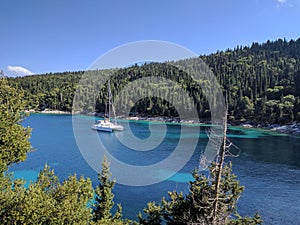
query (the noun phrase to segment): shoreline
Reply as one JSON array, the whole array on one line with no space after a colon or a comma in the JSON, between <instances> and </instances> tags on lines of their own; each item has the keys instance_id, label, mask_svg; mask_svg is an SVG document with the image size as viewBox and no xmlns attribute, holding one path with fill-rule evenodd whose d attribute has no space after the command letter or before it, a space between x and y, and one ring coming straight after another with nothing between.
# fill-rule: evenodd
<instances>
[{"instance_id":1,"label":"shoreline","mask_svg":"<svg viewBox=\"0 0 300 225\"><path fill-rule=\"evenodd\" d=\"M294 135L300 136L300 123L298 122L293 122L292 124L288 124L284 125L275 124L261 125L263 124L252 125L249 123L242 123L237 125L235 124L232 126L240 126L246 128L264 129L269 131L273 131L279 133L285 134Z\"/></svg>"},{"instance_id":2,"label":"shoreline","mask_svg":"<svg viewBox=\"0 0 300 225\"><path fill-rule=\"evenodd\" d=\"M70 115L73 113L64 111L56 110L44 109L46 110L41 111L31 110L27 110L26 113L30 113L45 114L63 114Z\"/></svg>"},{"instance_id":3,"label":"shoreline","mask_svg":"<svg viewBox=\"0 0 300 225\"><path fill-rule=\"evenodd\" d=\"M264 129L264 130L273 131L279 133L281 133L293 135L299 135L300 137L300 122L294 122L291 124L282 125L276 124L270 124L264 125L260 124L252 125L251 122L247 123L227 122L228 127L229 126L237 126L245 128ZM188 124L200 125L211 124L211 121L205 120L199 121L201 122L196 122L193 120L180 120L176 118L156 117L121 117L118 119L122 119L134 121L145 121L162 122L166 122L172 124L185 124L190 125Z\"/></svg>"},{"instance_id":4,"label":"shoreline","mask_svg":"<svg viewBox=\"0 0 300 225\"><path fill-rule=\"evenodd\" d=\"M239 126L245 128L253 128L264 129L275 132L293 135L300 135L300 122L294 122L291 124L280 125L278 124L263 124L257 123L254 125L252 121L248 121L246 122L241 123L235 122L227 122L228 126ZM201 120L198 122L194 120L181 120L178 118L167 117L159 116L161 117L139 116L132 116L124 117L126 116L121 116L116 119L122 119L132 121L143 121L162 122L166 122L172 124L189 124L200 125L209 124L212 122L208 120ZM72 112L67 112L65 111L55 110L46 109L42 111L29 110L25 112L34 113L49 114L53 114L60 115L58 114L67 115L72 115ZM104 114L91 112L92 113L81 113L77 112L73 114L75 115L79 115L80 114L84 115L91 116L103 117L103 115Z\"/></svg>"}]
</instances>

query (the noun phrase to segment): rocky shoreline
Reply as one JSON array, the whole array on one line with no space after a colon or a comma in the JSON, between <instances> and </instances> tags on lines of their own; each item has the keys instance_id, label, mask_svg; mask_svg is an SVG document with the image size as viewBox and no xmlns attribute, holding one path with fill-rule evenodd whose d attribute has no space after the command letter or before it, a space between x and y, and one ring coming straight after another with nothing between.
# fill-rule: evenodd
<instances>
[{"instance_id":1,"label":"rocky shoreline","mask_svg":"<svg viewBox=\"0 0 300 225\"><path fill-rule=\"evenodd\" d=\"M42 111L29 110L25 112L31 113L35 113L48 114L69 114L70 116L71 112L67 112L58 110L54 110L46 109Z\"/></svg>"},{"instance_id":2,"label":"rocky shoreline","mask_svg":"<svg viewBox=\"0 0 300 225\"><path fill-rule=\"evenodd\" d=\"M257 128L269 130L282 133L294 135L300 135L300 123L295 122L291 124L286 125L272 124L257 124L253 125L251 122L247 123L232 123L228 122L229 127L230 126L240 126L246 128ZM210 121L205 120L198 122L194 120L181 120L177 118L161 117L141 117L135 116L133 117L121 117L118 119L134 120L149 121L166 122L171 123L198 124L209 124L212 122Z\"/></svg>"},{"instance_id":3,"label":"rocky shoreline","mask_svg":"<svg viewBox=\"0 0 300 225\"><path fill-rule=\"evenodd\" d=\"M300 135L300 123L294 122L295 123L285 125L273 124L267 124L261 125L262 124L253 125L249 124L251 123L247 123L239 124L239 126L240 126L248 128L258 128L265 129L282 133L296 135Z\"/></svg>"},{"instance_id":4,"label":"rocky shoreline","mask_svg":"<svg viewBox=\"0 0 300 225\"><path fill-rule=\"evenodd\" d=\"M233 126L241 126L245 128L260 128L282 133L296 135L300 135L300 124L299 122L295 122L291 124L284 125L274 124L255 124L251 122L237 123L239 122L228 122L228 125ZM175 123L194 124L210 124L210 121L205 120L198 122L194 120L180 120L179 118L161 117L136 116L131 116L127 117L123 116L122 117L118 117L118 119L130 120L135 121L148 121L165 122L172 123L177 124ZM26 112L32 113L53 114L73 114L70 112L55 110L46 109L42 111L38 111L30 110ZM87 113L84 115L92 116L96 116L103 117L103 114L93 113ZM75 114L79 114L81 113L77 113Z\"/></svg>"}]
</instances>

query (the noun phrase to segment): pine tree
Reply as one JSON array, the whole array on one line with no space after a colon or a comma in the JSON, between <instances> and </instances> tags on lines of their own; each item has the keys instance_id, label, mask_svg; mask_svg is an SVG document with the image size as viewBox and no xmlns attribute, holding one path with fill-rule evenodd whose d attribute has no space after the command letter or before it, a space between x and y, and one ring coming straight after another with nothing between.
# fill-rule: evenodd
<instances>
[{"instance_id":1,"label":"pine tree","mask_svg":"<svg viewBox=\"0 0 300 225\"><path fill-rule=\"evenodd\" d=\"M120 204L117 205L117 210L115 214L113 216L111 211L114 205L113 199L114 197L114 193L113 195L112 190L115 184L115 180L111 180L111 175L109 167L110 165L106 156L105 155L102 164L102 169L100 173L98 175L99 185L97 186L95 191L96 195L96 203L94 213L94 220L97 221L103 220L104 221L112 221L120 219L122 215L122 208Z\"/></svg>"},{"instance_id":2,"label":"pine tree","mask_svg":"<svg viewBox=\"0 0 300 225\"><path fill-rule=\"evenodd\" d=\"M178 193L177 191L169 192L169 201L163 198L160 204L153 202L149 203L147 207L143 210L146 215L144 219L141 213L138 216L140 224L162 224L163 220L167 221L167 224L199 224L203 225L250 224L256 225L263 223L258 214L252 218L246 217L242 217L237 213L236 205L239 198L244 189L239 183L236 176L232 173L232 168L231 164L225 165L224 161L226 152L228 149L226 135L227 125L227 113L224 118L224 130L223 143L221 149L219 150L215 160L209 168L209 174L202 174L196 170L192 173L194 180L189 182L190 186L188 194Z\"/></svg>"}]
</instances>

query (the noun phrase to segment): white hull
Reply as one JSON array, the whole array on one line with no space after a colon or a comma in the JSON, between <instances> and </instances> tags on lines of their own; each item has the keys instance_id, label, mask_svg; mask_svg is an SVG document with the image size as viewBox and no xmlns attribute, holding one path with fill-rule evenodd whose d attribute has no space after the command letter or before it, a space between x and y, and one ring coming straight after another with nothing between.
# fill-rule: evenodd
<instances>
[{"instance_id":1,"label":"white hull","mask_svg":"<svg viewBox=\"0 0 300 225\"><path fill-rule=\"evenodd\" d=\"M99 131L111 132L116 131L123 131L124 129L124 127L122 125L114 124L108 121L103 121L101 120L99 121L95 124L92 126L92 129Z\"/></svg>"},{"instance_id":2,"label":"white hull","mask_svg":"<svg viewBox=\"0 0 300 225\"><path fill-rule=\"evenodd\" d=\"M114 124L113 123L112 130L119 131L123 131L124 129L124 127L122 125Z\"/></svg>"},{"instance_id":3,"label":"white hull","mask_svg":"<svg viewBox=\"0 0 300 225\"><path fill-rule=\"evenodd\" d=\"M106 127L100 126L96 124L92 126L92 129L95 130L100 131L111 132L114 130L110 127Z\"/></svg>"}]
</instances>

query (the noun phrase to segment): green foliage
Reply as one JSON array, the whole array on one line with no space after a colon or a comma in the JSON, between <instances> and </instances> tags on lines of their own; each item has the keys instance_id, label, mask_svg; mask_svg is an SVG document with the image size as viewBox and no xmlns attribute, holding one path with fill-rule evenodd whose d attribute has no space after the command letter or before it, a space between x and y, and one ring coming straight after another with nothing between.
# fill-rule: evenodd
<instances>
[{"instance_id":1,"label":"green foliage","mask_svg":"<svg viewBox=\"0 0 300 225\"><path fill-rule=\"evenodd\" d=\"M162 202L164 203L162 205L158 204L157 204L154 202L150 202L147 204L147 208L144 208L143 212L147 215L147 218L145 220L140 212L138 215L139 223L142 224L153 224L153 225L157 224L161 224L163 220L162 217L163 214L165 209L163 208L166 202L163 198Z\"/></svg>"},{"instance_id":2,"label":"green foliage","mask_svg":"<svg viewBox=\"0 0 300 225\"><path fill-rule=\"evenodd\" d=\"M35 111L43 110L47 108L49 109L67 111L71 111L75 88L83 72L79 71L77 72L69 72L53 74L38 75L23 77L12 78L8 79L9 83L16 88L24 90L24 98L27 102L27 109L30 110L37 110Z\"/></svg>"},{"instance_id":3,"label":"green foliage","mask_svg":"<svg viewBox=\"0 0 300 225\"><path fill-rule=\"evenodd\" d=\"M1 214L0 219L0 224L88 224L92 217L92 210L86 206L93 199L93 191L91 181L83 178L77 179L75 175L69 177L61 183L59 183L58 178L50 168L46 165L44 169L39 174L37 181L31 184L26 189L23 185L24 181L19 180L13 181L7 177L1 180L2 184L0 193L1 197L1 203L0 210Z\"/></svg>"},{"instance_id":4,"label":"green foliage","mask_svg":"<svg viewBox=\"0 0 300 225\"><path fill-rule=\"evenodd\" d=\"M162 221L167 221L167 224L186 224L190 223L209 224L213 224L213 208L216 197L215 187L216 177L216 171L217 169L216 164L211 164L209 176L205 176L197 171L192 172L194 180L190 182L189 194L184 195L183 193L179 193L175 191L169 193L170 200L163 199L159 205L151 201L144 210L147 218L143 218L141 212L138 216L140 224L162 224ZM240 196L244 189L239 183L235 176L232 172L231 165L227 166L224 166L222 173L220 185L219 200L217 215L217 224L261 224L261 220L257 214L254 218L242 217L237 214L236 204ZM231 218L236 215L236 219Z\"/></svg>"},{"instance_id":5,"label":"green foliage","mask_svg":"<svg viewBox=\"0 0 300 225\"><path fill-rule=\"evenodd\" d=\"M225 224L228 225L259 225L263 224L263 222L260 216L256 213L254 217L253 218L249 217L242 217L238 215L236 219L231 219Z\"/></svg>"},{"instance_id":6,"label":"green foliage","mask_svg":"<svg viewBox=\"0 0 300 225\"><path fill-rule=\"evenodd\" d=\"M25 128L19 124L23 119L25 115L24 110L25 105L23 99L23 94L10 87L7 82L6 78L0 78L0 177L3 176L3 172L11 165L14 163L17 163L26 159L26 153L31 150L31 145L29 141L31 130L30 128Z\"/></svg>"},{"instance_id":7,"label":"green foliage","mask_svg":"<svg viewBox=\"0 0 300 225\"><path fill-rule=\"evenodd\" d=\"M106 156L104 156L101 171L98 175L99 184L96 188L95 192L96 196L95 200L93 216L93 220L90 225L112 225L110 224L119 225L137 225L137 223L133 221L126 219L122 219L122 208L120 204L117 204L117 208L116 212L112 215L112 210L114 206L114 200L113 202L114 195L112 191L116 181L111 179L112 174L110 172L110 165Z\"/></svg>"},{"instance_id":8,"label":"green foliage","mask_svg":"<svg viewBox=\"0 0 300 225\"><path fill-rule=\"evenodd\" d=\"M113 199L114 197L114 193L113 195L112 190L115 184L115 181L110 179L111 178L111 174L109 170L109 163L107 157L105 156L103 161L102 164L102 168L101 173L98 174L99 185L97 186L95 191L96 195L96 201L94 213L94 220L97 221L103 220L104 221L114 221L120 219L122 216L122 208L120 204L117 205L117 209L116 214L112 215L111 211L114 205Z\"/></svg>"},{"instance_id":9,"label":"green foliage","mask_svg":"<svg viewBox=\"0 0 300 225\"><path fill-rule=\"evenodd\" d=\"M121 206L113 217L110 211L113 205L111 189L112 189L114 182L109 185L105 185L105 192L100 192L106 201L101 201L101 207L98 205L94 214L90 206L94 196L91 180L82 178L77 179L76 175L70 176L61 183L50 167L46 165L43 170L39 173L37 181L30 184L28 188L24 188L24 180L18 180L12 181L11 177L7 175L0 179L0 224L30 224L34 225L39 224L43 224L47 225L52 224L84 224L99 225L112 224L121 225L138 224L130 220L121 219ZM103 175L109 174L109 167L104 167ZM94 215L97 215L97 212L101 212L102 217L95 219ZM103 161L103 165L108 165L107 161ZM110 196L106 198L105 195Z\"/></svg>"},{"instance_id":10,"label":"green foliage","mask_svg":"<svg viewBox=\"0 0 300 225\"><path fill-rule=\"evenodd\" d=\"M27 109L42 110L46 108L71 112L74 92L77 88L80 97L76 100L83 113L95 111L104 112L107 99L105 86L99 94L95 93L100 84L95 83L93 77L113 73L111 81L112 92L115 96L121 89L123 94L119 96L125 110L117 113L123 114L126 110L139 115L178 117L178 113L172 104L157 97L146 97L134 103L130 96L143 93L149 96L154 93L144 93L148 87L156 87L165 92L174 101L185 107L187 113L195 106L201 118L205 120L210 118L209 106L201 87L191 80L191 78L186 72L168 64L152 63L139 66L134 66L113 71L87 71L81 86L78 83L84 72L70 72L22 77L9 79L11 85L24 91L24 97L27 101ZM288 41L279 39L273 42L269 41L263 44L253 43L251 47L239 47L233 50L223 51L208 55L201 56L202 60L208 65L216 76L224 91L224 95L228 103L229 114L232 122L238 122L248 120L264 123L290 123L294 121L300 121L298 114L300 93L300 39ZM179 88L188 92L194 102L188 102L178 89L170 89L169 83L145 83L132 89L123 90L126 85L135 80L146 77L159 77L163 77L174 81L179 84ZM280 107L276 105L267 105L267 101L281 101L283 97L293 95L295 99L294 103ZM193 65L197 59L181 60L181 65ZM199 80L201 84L209 84L209 80Z\"/></svg>"}]
</instances>

